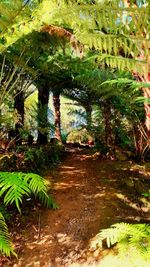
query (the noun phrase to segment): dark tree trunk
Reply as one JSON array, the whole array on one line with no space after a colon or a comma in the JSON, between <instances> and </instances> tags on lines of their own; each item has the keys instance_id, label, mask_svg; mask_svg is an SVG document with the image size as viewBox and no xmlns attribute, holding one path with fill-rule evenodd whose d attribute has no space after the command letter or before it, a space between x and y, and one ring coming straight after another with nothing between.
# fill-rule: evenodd
<instances>
[{"instance_id":1,"label":"dark tree trunk","mask_svg":"<svg viewBox=\"0 0 150 267\"><path fill-rule=\"evenodd\" d=\"M105 140L106 144L110 147L113 147L114 145L112 130L111 117L111 106L109 101L108 100L102 103L102 110L104 122L105 132Z\"/></svg>"},{"instance_id":2,"label":"dark tree trunk","mask_svg":"<svg viewBox=\"0 0 150 267\"><path fill-rule=\"evenodd\" d=\"M55 127L55 138L56 138L61 142L62 142L61 129L61 121L60 116L61 118L60 109L60 93L58 92L53 92L53 99L54 111Z\"/></svg>"},{"instance_id":3,"label":"dark tree trunk","mask_svg":"<svg viewBox=\"0 0 150 267\"><path fill-rule=\"evenodd\" d=\"M85 105L86 115L87 129L90 130L91 129L92 121L92 109L91 105L87 105L86 107Z\"/></svg>"},{"instance_id":4,"label":"dark tree trunk","mask_svg":"<svg viewBox=\"0 0 150 267\"><path fill-rule=\"evenodd\" d=\"M37 142L40 144L46 144L48 140L48 117L47 115L48 111L49 93L49 87L47 83L43 84L45 85L39 86L38 91L38 112L37 116L38 126L38 137Z\"/></svg>"},{"instance_id":5,"label":"dark tree trunk","mask_svg":"<svg viewBox=\"0 0 150 267\"><path fill-rule=\"evenodd\" d=\"M25 112L24 107L24 94L23 90L19 90L21 91L17 91L14 99L14 109L16 109L19 116L18 120L15 124L15 136L16 134L15 140L17 145L21 145L22 143L21 130L23 129L24 123L24 116Z\"/></svg>"},{"instance_id":6,"label":"dark tree trunk","mask_svg":"<svg viewBox=\"0 0 150 267\"><path fill-rule=\"evenodd\" d=\"M24 92L22 91L20 91L16 93L14 100L14 108L16 109L19 116L20 117L19 120L23 127L24 123L24 112L25 114L24 107Z\"/></svg>"}]
</instances>

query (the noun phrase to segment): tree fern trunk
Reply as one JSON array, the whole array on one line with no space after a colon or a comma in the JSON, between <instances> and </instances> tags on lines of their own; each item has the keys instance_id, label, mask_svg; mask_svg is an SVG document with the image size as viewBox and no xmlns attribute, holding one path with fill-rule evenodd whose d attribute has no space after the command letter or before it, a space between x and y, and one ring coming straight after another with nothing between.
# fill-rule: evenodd
<instances>
[{"instance_id":1,"label":"tree fern trunk","mask_svg":"<svg viewBox=\"0 0 150 267\"><path fill-rule=\"evenodd\" d=\"M38 126L38 137L37 142L40 144L46 144L48 140L48 119L47 115L48 111L49 93L49 87L46 83L44 87L43 85L38 88L38 112L37 116Z\"/></svg>"},{"instance_id":2,"label":"tree fern trunk","mask_svg":"<svg viewBox=\"0 0 150 267\"><path fill-rule=\"evenodd\" d=\"M104 120L105 134L105 140L106 144L110 147L113 147L114 144L113 139L112 129L111 118L111 108L110 103L107 99L107 101L104 101L102 104L102 111Z\"/></svg>"},{"instance_id":3,"label":"tree fern trunk","mask_svg":"<svg viewBox=\"0 0 150 267\"><path fill-rule=\"evenodd\" d=\"M88 106L85 106L86 113L86 117L87 129L90 130L91 129L92 121L92 109L91 105L86 105Z\"/></svg>"},{"instance_id":4,"label":"tree fern trunk","mask_svg":"<svg viewBox=\"0 0 150 267\"><path fill-rule=\"evenodd\" d=\"M19 91L15 93L17 94L16 95L14 99L14 108L16 109L19 116L19 119L22 125L24 125L24 116L25 112L24 107L24 93L23 91Z\"/></svg>"},{"instance_id":5,"label":"tree fern trunk","mask_svg":"<svg viewBox=\"0 0 150 267\"><path fill-rule=\"evenodd\" d=\"M55 138L56 138L61 142L62 142L61 129L61 120L60 105L60 93L58 92L53 92L53 99L54 111L55 127Z\"/></svg>"},{"instance_id":6,"label":"tree fern trunk","mask_svg":"<svg viewBox=\"0 0 150 267\"><path fill-rule=\"evenodd\" d=\"M18 117L18 119L16 123L15 124L15 129L16 139L15 137L16 143L17 145L21 145L22 143L21 130L23 129L24 123L24 116L25 112L24 105L24 92L20 89L21 90L17 91L14 99L14 109L16 109Z\"/></svg>"}]
</instances>

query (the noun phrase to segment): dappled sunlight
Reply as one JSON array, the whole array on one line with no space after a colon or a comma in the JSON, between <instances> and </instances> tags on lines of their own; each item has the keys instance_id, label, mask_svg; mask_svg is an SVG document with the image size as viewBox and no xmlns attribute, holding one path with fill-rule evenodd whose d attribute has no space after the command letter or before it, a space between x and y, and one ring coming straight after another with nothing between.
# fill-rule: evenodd
<instances>
[{"instance_id":1,"label":"dappled sunlight","mask_svg":"<svg viewBox=\"0 0 150 267\"><path fill-rule=\"evenodd\" d=\"M85 186L79 183L75 183L75 181L71 181L68 183L69 182L64 183L66 182L61 182L55 183L54 188L56 190L64 189L68 189L74 187L78 187L76 188L81 187Z\"/></svg>"},{"instance_id":2,"label":"dappled sunlight","mask_svg":"<svg viewBox=\"0 0 150 267\"><path fill-rule=\"evenodd\" d=\"M55 236L48 234L50 235L42 234L39 241L38 238L37 240L33 242L27 241L24 243L24 249L27 250L28 256L28 258L26 262L26 265L24 265L24 261L23 257L18 258L20 259L17 266L23 267L21 266L37 266L41 267L46 266L65 266L62 262L64 257L64 261L68 256L68 260L73 256L72 260L74 259L76 262L80 256L81 256L79 252L80 248L80 241L74 241L72 237L72 236L62 232L58 232ZM50 256L49 255L49 250L53 247L53 253L55 256L55 260L52 260ZM65 252L71 247L74 247L74 251L68 252L69 253ZM58 251L61 251L62 257L57 257ZM54 249L55 245L57 249ZM38 237L36 235L35 238L37 238ZM38 255L37 257L37 253L38 251Z\"/></svg>"},{"instance_id":3,"label":"dappled sunlight","mask_svg":"<svg viewBox=\"0 0 150 267\"><path fill-rule=\"evenodd\" d=\"M101 154L100 152L95 152L95 153L87 155L88 154L82 154L82 156L80 156L80 160L82 161L92 159L92 160L96 160L99 159L99 158Z\"/></svg>"},{"instance_id":4,"label":"dappled sunlight","mask_svg":"<svg viewBox=\"0 0 150 267\"><path fill-rule=\"evenodd\" d=\"M80 169L81 168L78 169L77 167L65 166L61 166L61 168L59 170L61 175L69 175L67 174L73 175L77 175L86 174L86 170L82 169L84 168Z\"/></svg>"},{"instance_id":5,"label":"dappled sunlight","mask_svg":"<svg viewBox=\"0 0 150 267\"><path fill-rule=\"evenodd\" d=\"M86 172L85 171L77 170L63 170L65 171L61 171L61 174L65 175L66 174L74 175L75 173L75 175L80 174L85 174Z\"/></svg>"},{"instance_id":6,"label":"dappled sunlight","mask_svg":"<svg viewBox=\"0 0 150 267\"><path fill-rule=\"evenodd\" d=\"M105 193L97 193L99 194L95 194L94 197L95 199L101 197L105 196Z\"/></svg>"},{"instance_id":7,"label":"dappled sunlight","mask_svg":"<svg viewBox=\"0 0 150 267\"><path fill-rule=\"evenodd\" d=\"M141 211L141 207L136 205L138 204L137 203L133 203L132 201L128 199L128 197L120 193L115 193L116 197L120 199L120 200L124 200L122 201L130 207L140 212ZM146 212L149 210L145 211Z\"/></svg>"},{"instance_id":8,"label":"dappled sunlight","mask_svg":"<svg viewBox=\"0 0 150 267\"><path fill-rule=\"evenodd\" d=\"M61 168L61 170L74 170L75 168L76 167L66 166L67 165L62 165Z\"/></svg>"}]
</instances>

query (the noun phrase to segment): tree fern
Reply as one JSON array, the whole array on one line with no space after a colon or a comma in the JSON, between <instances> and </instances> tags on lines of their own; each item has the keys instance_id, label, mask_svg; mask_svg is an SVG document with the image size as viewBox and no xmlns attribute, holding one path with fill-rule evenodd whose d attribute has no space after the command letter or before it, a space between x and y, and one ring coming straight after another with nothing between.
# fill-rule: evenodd
<instances>
[{"instance_id":1,"label":"tree fern","mask_svg":"<svg viewBox=\"0 0 150 267\"><path fill-rule=\"evenodd\" d=\"M95 5L90 1L54 1L43 0L33 8L28 7L26 13L24 9L24 17L18 17L17 22L12 25L5 34L1 33L1 38L6 40L0 44L0 50L2 51L17 41L19 38L35 31L47 30L51 34L55 34L61 37L65 37L71 44L80 50L81 46L79 44L83 43L85 51L90 48L99 51L98 58L99 61L104 61L104 63L113 68L126 69L132 70L135 69L142 72L146 71L148 58L149 36L149 3L147 0L145 5L142 1L138 1L138 5L134 5L134 3L130 2L130 6L126 7L124 4L117 0L113 1L94 1ZM8 6L6 5L5 9L7 12ZM142 52L142 58L138 59ZM70 29L68 32L65 28ZM106 54L104 58L103 54Z\"/></svg>"},{"instance_id":2,"label":"tree fern","mask_svg":"<svg viewBox=\"0 0 150 267\"><path fill-rule=\"evenodd\" d=\"M10 240L10 235L9 235L7 226L5 222L5 220L1 212L0 214L0 249L1 253L7 255L5 256L10 256L12 254L16 255L13 249L12 244Z\"/></svg>"}]
</instances>

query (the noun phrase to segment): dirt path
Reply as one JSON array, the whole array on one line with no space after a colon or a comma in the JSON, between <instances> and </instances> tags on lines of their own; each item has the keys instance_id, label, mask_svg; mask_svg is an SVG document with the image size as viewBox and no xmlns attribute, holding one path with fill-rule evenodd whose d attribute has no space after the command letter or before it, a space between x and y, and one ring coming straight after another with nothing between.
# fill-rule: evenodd
<instances>
[{"instance_id":1,"label":"dirt path","mask_svg":"<svg viewBox=\"0 0 150 267\"><path fill-rule=\"evenodd\" d=\"M59 167L49 175L47 173L47 178L54 180L53 193L54 197L61 207L57 210L33 210L32 215L26 215L21 221L16 232L13 233L13 238L18 255L18 261L12 261L6 266L37 267L48 267L70 266L74 262L85 262L94 261L98 255L93 255L89 257L87 253L90 239L94 237L101 229L108 227L112 224L123 221L132 222L139 222L148 221L148 207L137 203L137 198L136 193L139 190L132 185L132 178L137 179L148 179L150 176L144 176L135 170L129 170L132 164L128 162L118 162L107 160L98 159L94 156L90 156L89 151L76 149L67 152L67 157ZM126 185L124 181L127 176L129 181Z\"/></svg>"}]
</instances>

